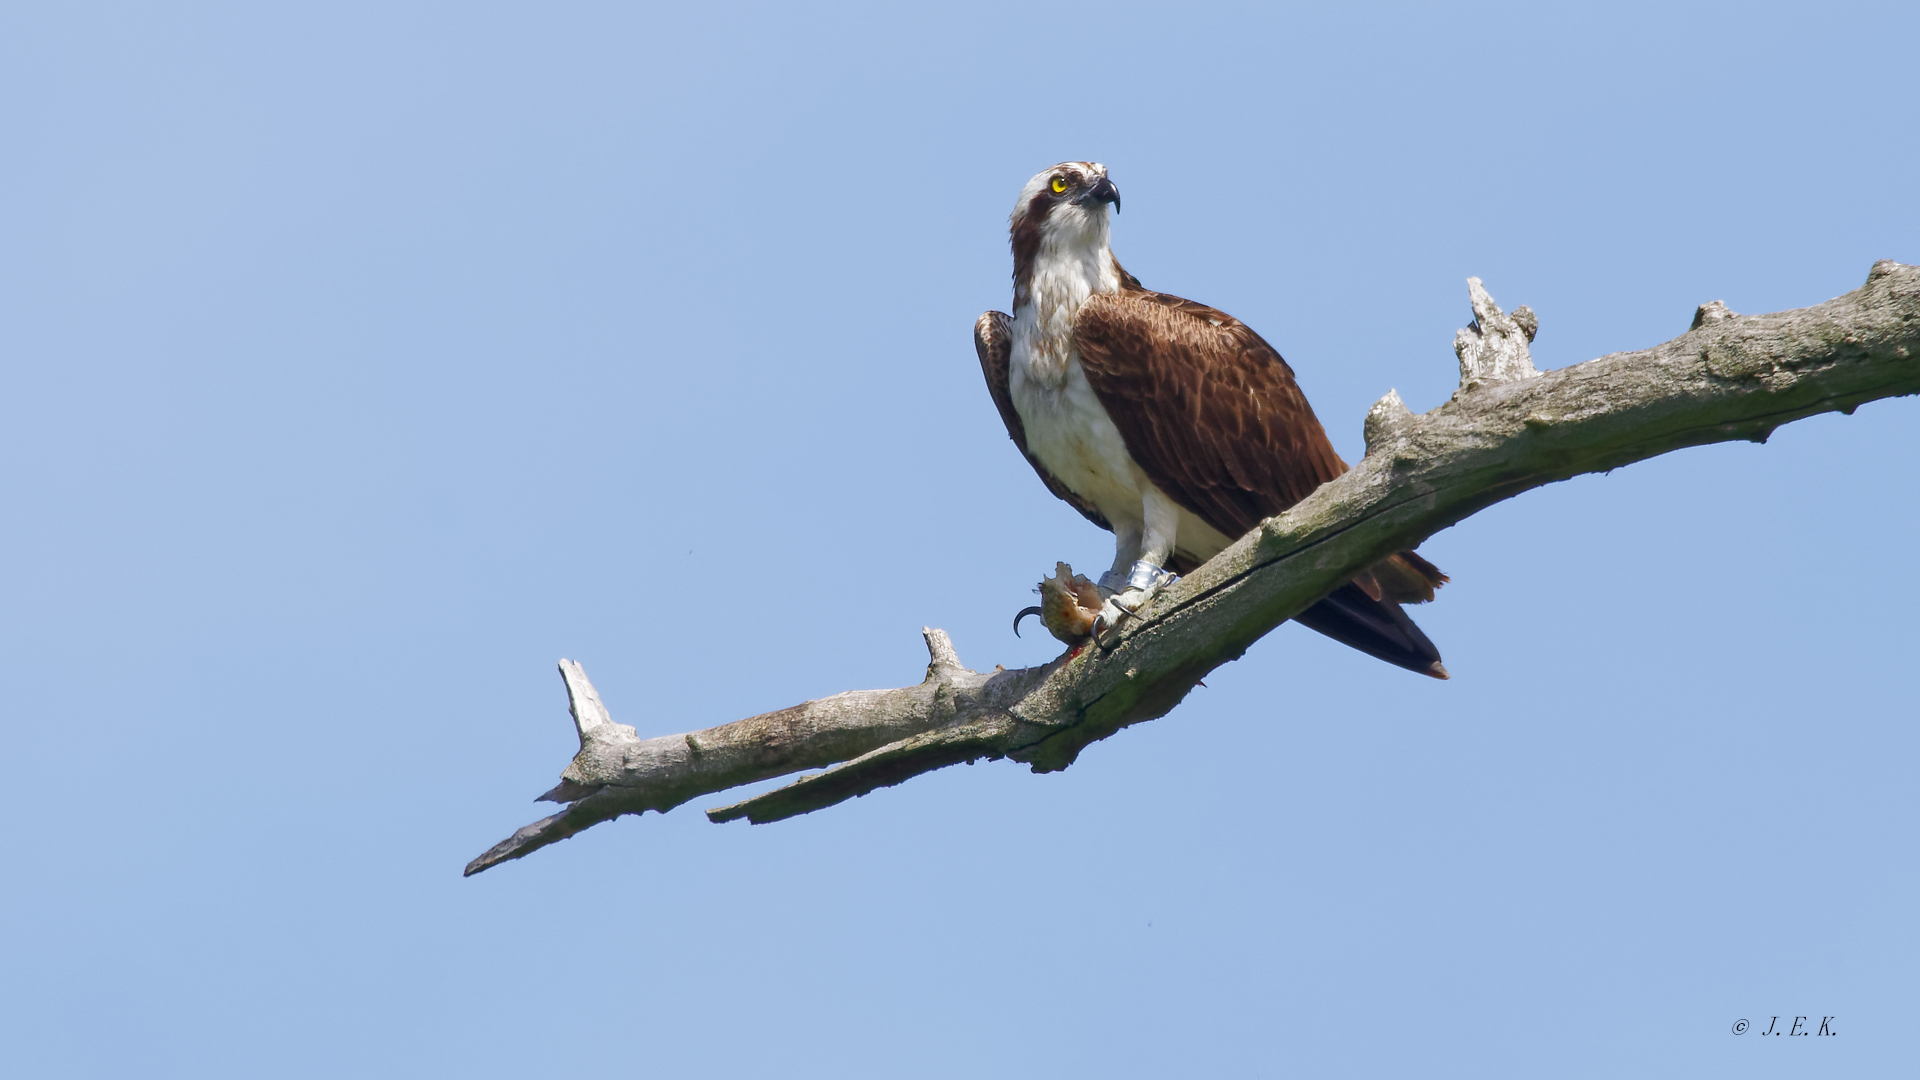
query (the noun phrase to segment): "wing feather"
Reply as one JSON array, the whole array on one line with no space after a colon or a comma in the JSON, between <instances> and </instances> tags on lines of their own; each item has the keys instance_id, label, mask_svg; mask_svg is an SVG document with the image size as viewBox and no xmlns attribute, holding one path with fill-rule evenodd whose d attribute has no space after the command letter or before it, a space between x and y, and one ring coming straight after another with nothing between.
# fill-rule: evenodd
<instances>
[{"instance_id":1,"label":"wing feather","mask_svg":"<svg viewBox=\"0 0 1920 1080\"><path fill-rule=\"evenodd\" d=\"M1045 469L1028 449L1023 423L1011 399L1010 370L1012 335L1009 314L989 310L977 320L974 334L977 353L990 394L1014 444L1053 494L1071 505L1090 521L1101 528L1111 532L1111 524L1086 500L1081 498Z\"/></svg>"},{"instance_id":2,"label":"wing feather","mask_svg":"<svg viewBox=\"0 0 1920 1080\"><path fill-rule=\"evenodd\" d=\"M1241 536L1266 518L1282 512L1346 469L1280 353L1242 322L1218 310L1182 298L1132 287L1118 294L1092 296L1075 315L1074 335L1083 370L1139 467L1170 498L1228 537ZM1388 557L1355 580L1370 599L1403 603L1429 601L1447 576L1411 551Z\"/></svg>"},{"instance_id":3,"label":"wing feather","mask_svg":"<svg viewBox=\"0 0 1920 1080\"><path fill-rule=\"evenodd\" d=\"M1243 323L1215 309L1166 294L1130 291L1090 298L1075 317L1074 336L1084 372L1138 464L1167 495L1226 535L1240 536L1265 518L1285 510L1345 469L1281 355Z\"/></svg>"}]
</instances>

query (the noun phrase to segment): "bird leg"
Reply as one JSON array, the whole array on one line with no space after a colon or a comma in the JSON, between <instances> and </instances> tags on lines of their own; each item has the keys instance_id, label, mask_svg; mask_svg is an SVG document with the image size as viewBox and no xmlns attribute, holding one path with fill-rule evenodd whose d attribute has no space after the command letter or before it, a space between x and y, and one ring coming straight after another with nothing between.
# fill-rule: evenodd
<instances>
[{"instance_id":1,"label":"bird leg","mask_svg":"<svg viewBox=\"0 0 1920 1080\"><path fill-rule=\"evenodd\" d=\"M1137 535L1137 546L1128 542L1136 537L1117 532L1117 555L1115 566L1101 577L1100 588L1104 603L1094 629L1096 636L1117 625L1123 618L1134 614L1157 593L1179 578L1163 567L1173 553L1178 520L1178 507L1141 475L1144 526ZM1122 565L1128 566L1125 575L1120 574Z\"/></svg>"}]
</instances>

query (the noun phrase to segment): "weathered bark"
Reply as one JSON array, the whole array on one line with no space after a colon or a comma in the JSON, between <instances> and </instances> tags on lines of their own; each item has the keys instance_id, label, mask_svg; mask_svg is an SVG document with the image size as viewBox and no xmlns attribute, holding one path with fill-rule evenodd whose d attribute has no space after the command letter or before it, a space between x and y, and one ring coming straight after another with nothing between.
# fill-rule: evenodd
<instances>
[{"instance_id":1,"label":"weathered bark","mask_svg":"<svg viewBox=\"0 0 1920 1080\"><path fill-rule=\"evenodd\" d=\"M1474 278L1469 285L1476 321L1455 340L1463 382L1450 401L1417 417L1390 391L1367 414L1365 457L1355 468L1243 538L1173 586L1105 641L1040 667L982 673L965 669L942 631L924 630L932 658L923 682L907 688L846 693L695 733L639 739L632 727L613 723L578 664L561 661L582 748L546 799L569 804L563 812L525 827L467 865L470 875L622 814L668 810L694 797L805 769L832 766L773 791L708 812L711 820L767 822L810 812L941 767L982 758L1012 758L1042 773L1066 768L1086 744L1170 711L1200 679L1368 564L1417 543L1488 505L1556 480L1617 467L1686 446L1741 439L1763 441L1780 423L1920 390L1920 268L1882 261L1861 289L1815 307L1759 316L1735 316L1717 301L1699 308L1690 331L1654 349L1612 355L1545 374L1534 372L1527 348L1537 325L1527 308L1504 315Z\"/></svg>"}]
</instances>

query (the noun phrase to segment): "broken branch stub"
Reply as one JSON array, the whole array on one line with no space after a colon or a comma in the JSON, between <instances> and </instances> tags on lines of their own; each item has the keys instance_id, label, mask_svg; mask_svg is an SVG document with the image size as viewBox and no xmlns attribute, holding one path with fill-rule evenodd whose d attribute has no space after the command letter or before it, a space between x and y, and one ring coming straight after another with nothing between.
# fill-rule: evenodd
<instances>
[{"instance_id":1,"label":"broken branch stub","mask_svg":"<svg viewBox=\"0 0 1920 1080\"><path fill-rule=\"evenodd\" d=\"M1468 279L1470 301L1475 317L1472 324L1456 333L1455 349L1460 365L1460 393L1469 392L1480 386L1536 378L1540 373L1533 367L1528 346L1537 333L1538 321L1531 309L1523 305L1511 314L1504 314L1484 288L1479 278Z\"/></svg>"},{"instance_id":2,"label":"broken branch stub","mask_svg":"<svg viewBox=\"0 0 1920 1080\"><path fill-rule=\"evenodd\" d=\"M1697 330L1710 323L1726 321L1737 317L1736 313L1731 312L1722 301L1715 300L1699 306L1689 328L1691 330Z\"/></svg>"},{"instance_id":3,"label":"broken branch stub","mask_svg":"<svg viewBox=\"0 0 1920 1080\"><path fill-rule=\"evenodd\" d=\"M467 865L470 875L623 814L668 810L694 797L809 769L824 771L709 813L713 820L771 821L812 811L962 761L1008 757L1042 772L1063 769L1090 743L1170 711L1201 678L1365 567L1503 499L1556 480L1613 468L1687 446L1759 437L1792 420L1920 390L1920 269L1883 260L1860 289L1812 308L1738 317L1716 303L1702 306L1688 332L1665 344L1539 374L1525 349L1537 326L1525 308L1503 315L1475 278L1468 283L1476 319L1456 340L1463 386L1446 404L1416 416L1390 391L1367 416L1368 454L1354 468L1251 532L1161 593L1111 637L1039 667L983 673L965 669L945 633L924 629L930 659L922 682L898 689L847 692L702 731L643 739L628 725L615 723L577 663L561 665L582 747L547 799L568 803L566 810L521 829Z\"/></svg>"},{"instance_id":4,"label":"broken branch stub","mask_svg":"<svg viewBox=\"0 0 1920 1080\"><path fill-rule=\"evenodd\" d=\"M1400 437L1407 429L1415 418L1394 389L1391 389L1370 408L1363 425L1363 434L1366 448L1365 453L1371 455L1391 441Z\"/></svg>"}]
</instances>

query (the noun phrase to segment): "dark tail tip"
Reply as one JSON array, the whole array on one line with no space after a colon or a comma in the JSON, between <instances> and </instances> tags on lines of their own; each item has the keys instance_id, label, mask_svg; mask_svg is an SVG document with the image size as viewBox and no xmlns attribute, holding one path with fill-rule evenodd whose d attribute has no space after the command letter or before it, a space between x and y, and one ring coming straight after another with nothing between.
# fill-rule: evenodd
<instances>
[{"instance_id":1,"label":"dark tail tip","mask_svg":"<svg viewBox=\"0 0 1920 1080\"><path fill-rule=\"evenodd\" d=\"M1438 679L1449 679L1438 650L1414 622L1402 610L1400 605L1389 600L1374 600L1355 584L1347 583L1295 618L1303 625L1367 654L1414 672Z\"/></svg>"}]
</instances>

